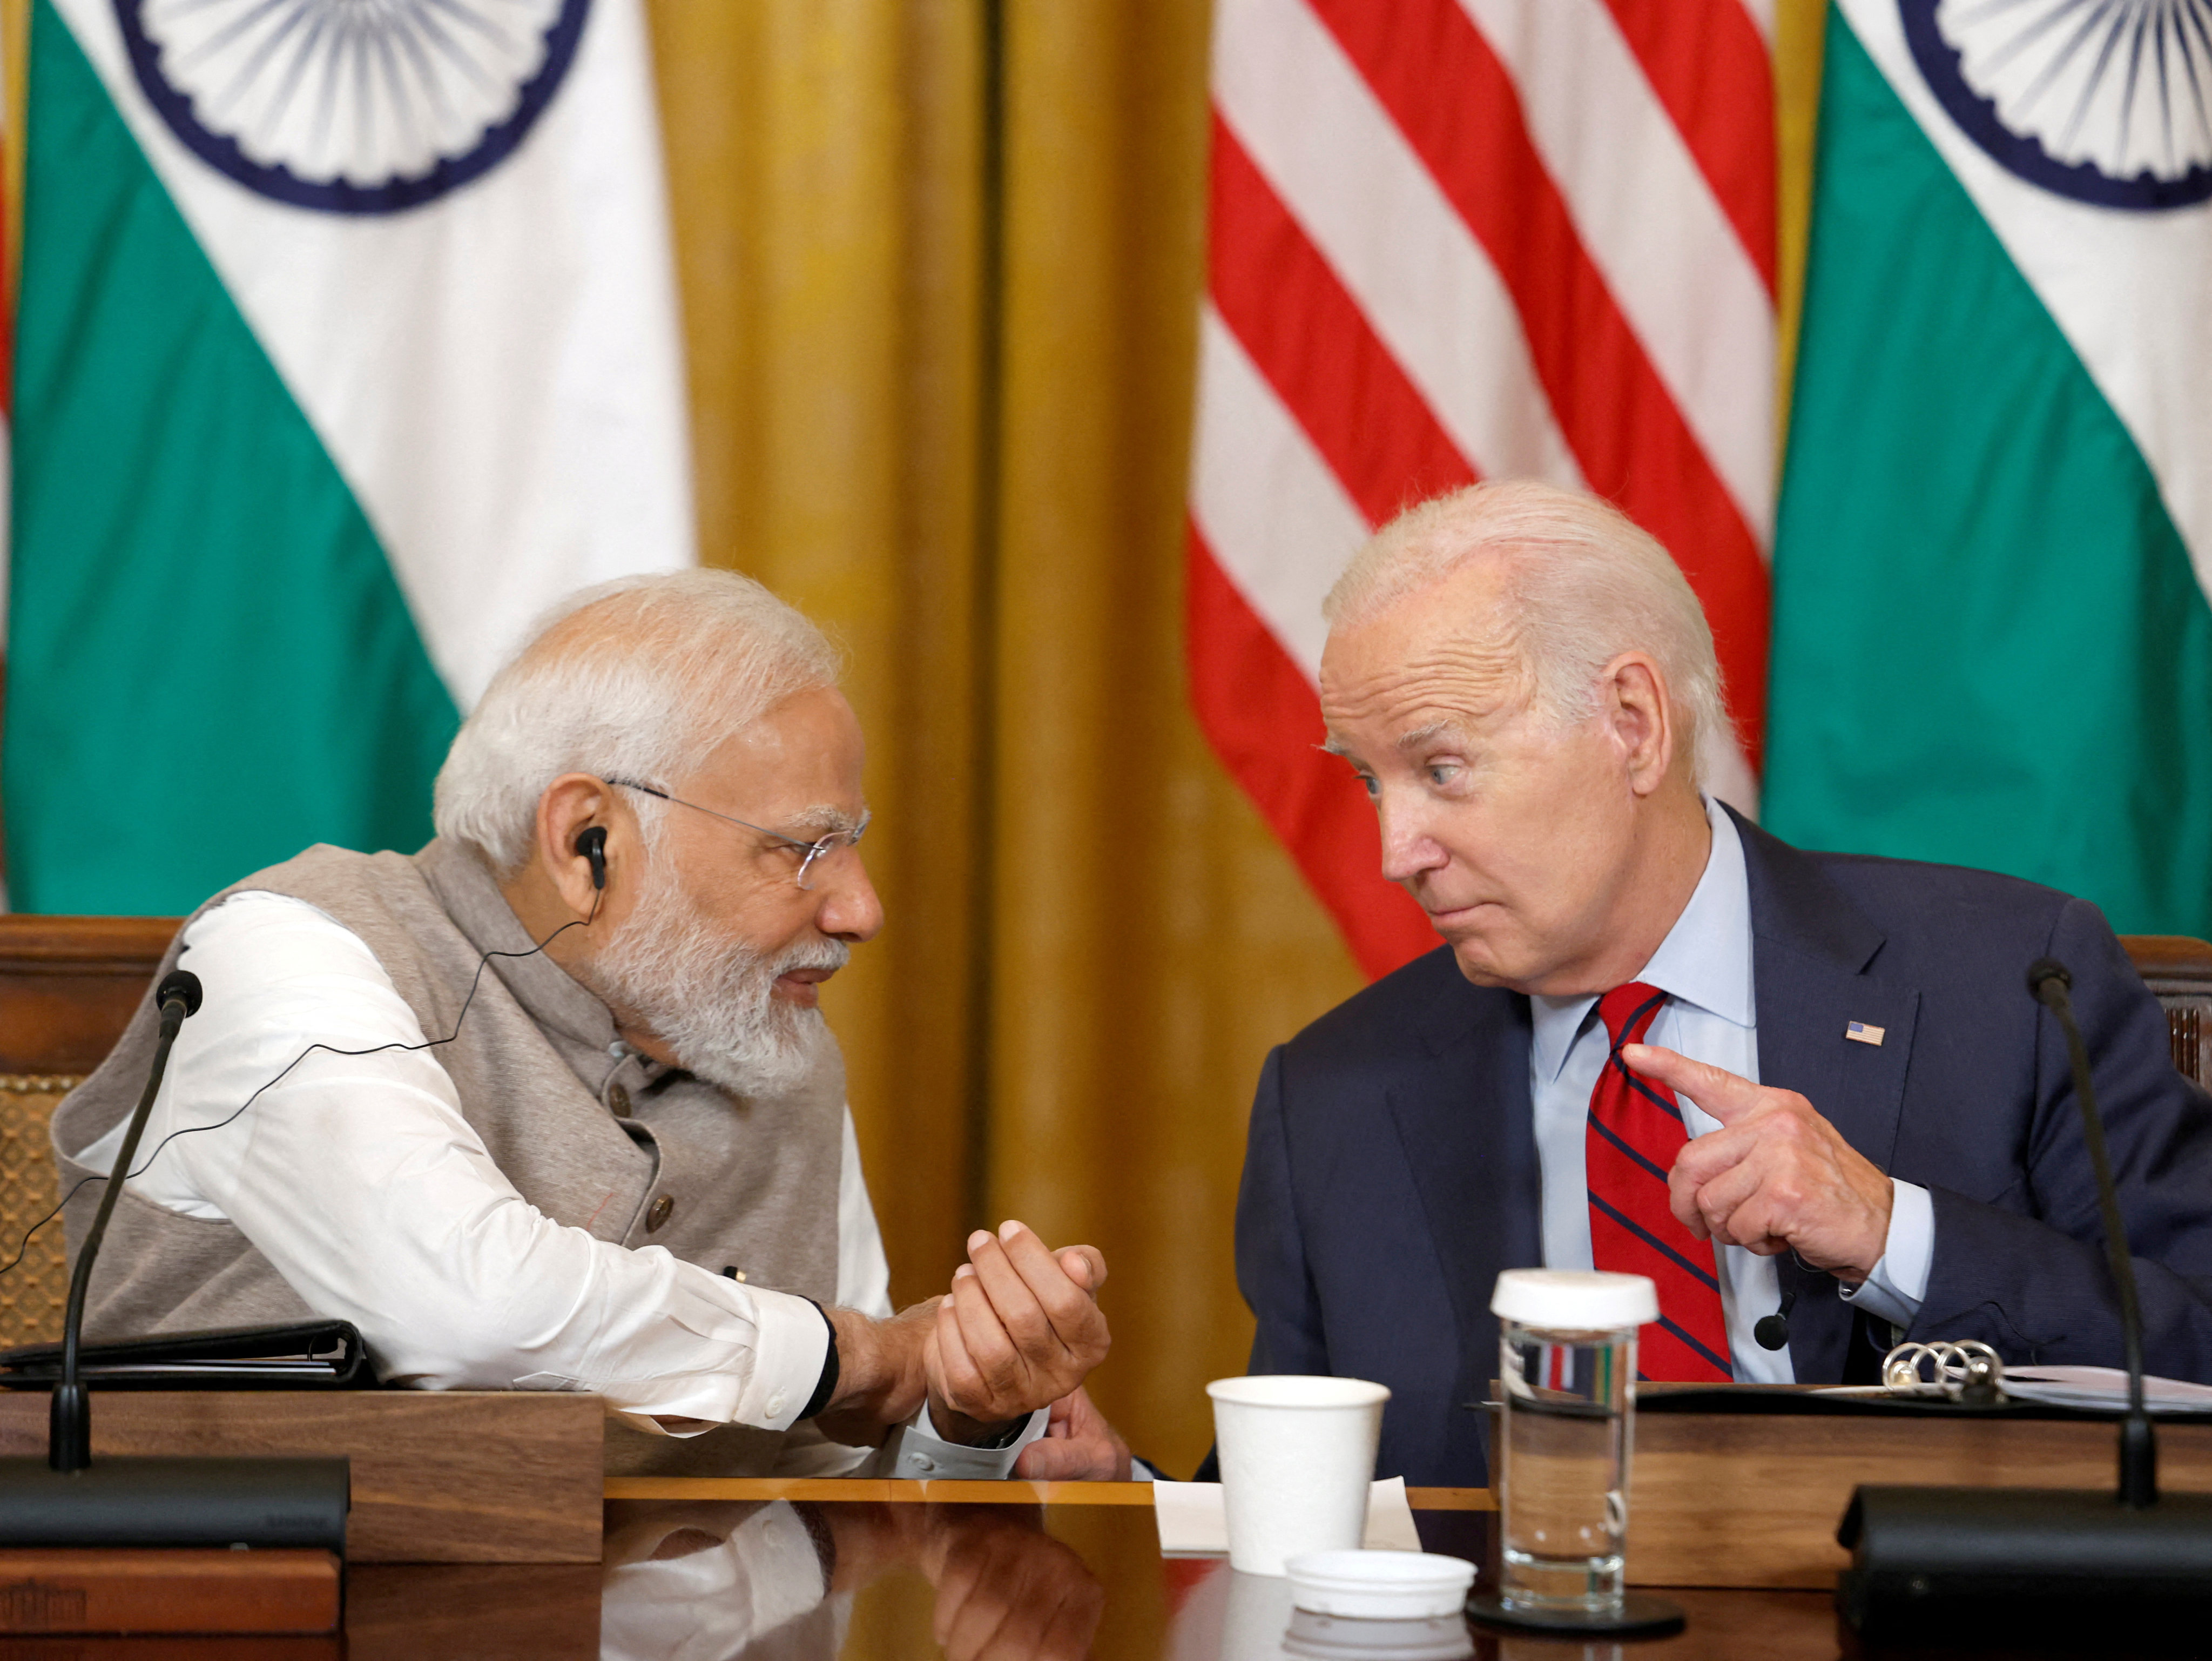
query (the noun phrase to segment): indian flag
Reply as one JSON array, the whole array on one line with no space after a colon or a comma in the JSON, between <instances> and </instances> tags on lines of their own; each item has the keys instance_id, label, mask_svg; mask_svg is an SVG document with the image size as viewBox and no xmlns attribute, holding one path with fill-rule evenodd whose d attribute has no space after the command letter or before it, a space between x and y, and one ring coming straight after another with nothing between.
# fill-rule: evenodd
<instances>
[{"instance_id":1,"label":"indian flag","mask_svg":"<svg viewBox=\"0 0 2212 1661\"><path fill-rule=\"evenodd\" d=\"M1803 330L1778 531L1765 821L1799 843L2006 869L2094 898L2122 931L2212 933L2212 0L1840 0L1829 15Z\"/></svg>"},{"instance_id":2,"label":"indian flag","mask_svg":"<svg viewBox=\"0 0 2212 1661\"><path fill-rule=\"evenodd\" d=\"M429 784L459 718L533 612L578 584L694 560L677 312L649 64L639 0L478 0L336 4L327 0L33 0L15 413L4 775L10 898L26 910L176 913L234 878L317 841L410 849L428 836Z\"/></svg>"}]
</instances>

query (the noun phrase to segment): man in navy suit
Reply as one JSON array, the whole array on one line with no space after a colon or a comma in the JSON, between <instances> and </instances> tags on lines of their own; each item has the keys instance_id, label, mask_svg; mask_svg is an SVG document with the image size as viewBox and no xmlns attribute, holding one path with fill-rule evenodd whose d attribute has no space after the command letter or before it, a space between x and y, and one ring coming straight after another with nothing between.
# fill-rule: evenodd
<instances>
[{"instance_id":1,"label":"man in navy suit","mask_svg":"<svg viewBox=\"0 0 2212 1661\"><path fill-rule=\"evenodd\" d=\"M1819 1384L1865 1376L1896 1337L1984 1340L2010 1361L2118 1363L2122 1351L2093 1181L2061 1035L2025 988L2027 966L2048 955L2070 968L2134 1253L2153 1371L2212 1380L2212 1101L2171 1066L2165 1019L2094 905L2031 884L1972 870L1796 851L1702 795L1701 772L1729 743L1710 634L1698 604L1663 548L1601 502L1538 484L1477 485L1403 514L1364 550L1330 595L1321 696L1330 740L1376 803L1386 874L1423 904L1446 944L1337 1007L1269 1056L1256 1092L1237 1215L1237 1275L1258 1323L1251 1371L1364 1376L1391 1387L1378 1469L1421 1484L1486 1481L1480 1402L1498 1366L1490 1291L1501 1269L1536 1265L1647 1272L1659 1283L1662 1320L1642 1336L1645 1377ZM1753 1328L1778 1312L1787 1339L1767 1348Z\"/></svg>"}]
</instances>

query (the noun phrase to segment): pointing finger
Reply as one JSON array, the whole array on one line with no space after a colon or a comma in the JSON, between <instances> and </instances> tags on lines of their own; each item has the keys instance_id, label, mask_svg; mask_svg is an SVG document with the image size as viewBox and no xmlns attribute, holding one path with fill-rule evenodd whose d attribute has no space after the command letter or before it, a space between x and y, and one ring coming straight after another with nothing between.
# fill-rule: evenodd
<instances>
[{"instance_id":1,"label":"pointing finger","mask_svg":"<svg viewBox=\"0 0 2212 1661\"><path fill-rule=\"evenodd\" d=\"M1663 1047L1631 1043L1621 1048L1621 1059L1634 1074L1671 1087L1679 1096L1687 1096L1705 1112L1725 1125L1732 1123L1759 1105L1765 1094L1760 1086L1736 1074L1692 1059Z\"/></svg>"}]
</instances>

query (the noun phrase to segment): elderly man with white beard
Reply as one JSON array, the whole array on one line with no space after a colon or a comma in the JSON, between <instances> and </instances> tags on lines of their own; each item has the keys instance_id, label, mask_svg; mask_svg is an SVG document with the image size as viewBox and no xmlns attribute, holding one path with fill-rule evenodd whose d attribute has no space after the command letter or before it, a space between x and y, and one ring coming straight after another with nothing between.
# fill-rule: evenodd
<instances>
[{"instance_id":1,"label":"elderly man with white beard","mask_svg":"<svg viewBox=\"0 0 2212 1661\"><path fill-rule=\"evenodd\" d=\"M1106 1269L1091 1247L1051 1250L1018 1222L973 1235L948 1295L892 1314L886 1262L860 1169L838 1050L817 1007L818 988L884 921L861 858L863 743L829 643L803 616L734 573L698 571L606 584L559 606L495 679L456 739L437 784L436 839L412 857L319 847L231 886L188 918L168 956L200 977L205 1004L184 1029L104 1248L88 1319L94 1339L325 1318L355 1323L383 1381L424 1388L590 1390L609 1405L609 1469L630 1473L1126 1476L1129 1456L1079 1390L1109 1342L1096 1299ZM106 1061L54 1116L65 1185L110 1171L154 1046L150 1001ZM80 1240L99 1189L84 1184L71 1201L70 1233Z\"/></svg>"}]
</instances>

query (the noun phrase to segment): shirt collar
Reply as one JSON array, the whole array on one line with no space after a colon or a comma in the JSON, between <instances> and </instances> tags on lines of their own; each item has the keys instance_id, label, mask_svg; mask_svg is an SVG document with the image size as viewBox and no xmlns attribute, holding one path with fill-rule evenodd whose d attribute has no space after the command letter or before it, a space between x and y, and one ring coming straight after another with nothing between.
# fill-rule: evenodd
<instances>
[{"instance_id":1,"label":"shirt collar","mask_svg":"<svg viewBox=\"0 0 2212 1661\"><path fill-rule=\"evenodd\" d=\"M1734 822L1718 803L1708 798L1705 804L1712 834L1707 864L1689 900L1647 965L1632 978L1653 985L1673 997L1747 1029L1754 1025L1752 969L1752 937L1747 878L1741 839ZM1555 1080L1599 1000L1593 994L1557 998L1532 995L1532 1062L1539 1080Z\"/></svg>"}]
</instances>

